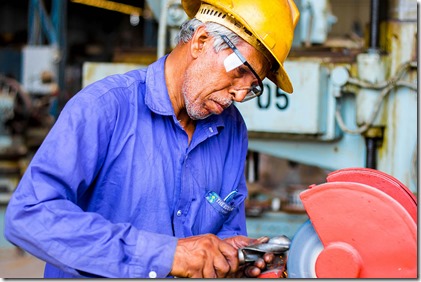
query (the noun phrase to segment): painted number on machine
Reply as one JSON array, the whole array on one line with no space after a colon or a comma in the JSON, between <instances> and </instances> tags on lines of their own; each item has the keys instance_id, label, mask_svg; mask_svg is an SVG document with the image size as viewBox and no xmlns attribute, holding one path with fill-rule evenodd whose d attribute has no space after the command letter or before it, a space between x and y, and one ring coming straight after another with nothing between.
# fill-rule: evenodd
<instances>
[{"instance_id":1,"label":"painted number on machine","mask_svg":"<svg viewBox=\"0 0 421 282\"><path fill-rule=\"evenodd\" d=\"M270 87L270 85L266 84L265 83L264 87L267 92L269 92L269 95L262 95L257 98L257 105L259 109L269 109L274 107L279 110L282 111L287 109L289 104L289 99L286 93L281 90L280 88L274 87Z\"/></svg>"}]
</instances>

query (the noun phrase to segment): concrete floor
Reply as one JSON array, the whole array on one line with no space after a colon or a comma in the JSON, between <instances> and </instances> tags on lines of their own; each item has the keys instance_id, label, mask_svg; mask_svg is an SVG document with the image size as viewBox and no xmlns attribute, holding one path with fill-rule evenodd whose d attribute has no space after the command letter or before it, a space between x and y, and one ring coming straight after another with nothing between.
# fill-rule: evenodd
<instances>
[{"instance_id":1,"label":"concrete floor","mask_svg":"<svg viewBox=\"0 0 421 282\"><path fill-rule=\"evenodd\" d=\"M20 251L17 247L10 247L6 248L0 248L0 278L41 278L43 277L45 262L44 262L25 252Z\"/></svg>"},{"instance_id":2,"label":"concrete floor","mask_svg":"<svg viewBox=\"0 0 421 282\"><path fill-rule=\"evenodd\" d=\"M4 238L4 216L6 205L0 203L0 278L42 278L43 276L45 263L38 259L28 253L22 251L13 245Z\"/></svg>"}]
</instances>

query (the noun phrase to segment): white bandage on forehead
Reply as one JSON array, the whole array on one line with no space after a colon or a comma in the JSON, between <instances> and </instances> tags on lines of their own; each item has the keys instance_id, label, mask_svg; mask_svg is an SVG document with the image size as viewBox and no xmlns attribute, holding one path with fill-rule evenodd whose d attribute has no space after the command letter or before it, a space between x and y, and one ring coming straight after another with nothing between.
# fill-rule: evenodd
<instances>
[{"instance_id":1,"label":"white bandage on forehead","mask_svg":"<svg viewBox=\"0 0 421 282\"><path fill-rule=\"evenodd\" d=\"M227 72L228 72L238 67L243 64L239 57L234 53L233 53L227 57L224 61L224 65Z\"/></svg>"}]
</instances>

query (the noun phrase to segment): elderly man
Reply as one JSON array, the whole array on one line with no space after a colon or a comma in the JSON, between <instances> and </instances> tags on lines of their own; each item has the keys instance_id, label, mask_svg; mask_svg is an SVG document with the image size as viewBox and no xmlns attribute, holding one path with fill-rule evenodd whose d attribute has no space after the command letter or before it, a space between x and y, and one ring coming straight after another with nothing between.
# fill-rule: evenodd
<instances>
[{"instance_id":1,"label":"elderly man","mask_svg":"<svg viewBox=\"0 0 421 282\"><path fill-rule=\"evenodd\" d=\"M271 261L270 253L247 268L239 265L238 248L266 240L247 238L244 202L247 192L244 168L247 150L247 130L241 115L232 102L243 102L261 95L263 91L262 78L267 77L286 92L292 92L292 85L282 65L292 44L294 30L299 14L293 0L183 0L182 4L187 14L192 18L181 27L178 45L168 54L146 68L108 77L84 88L67 103L54 126L35 155L20 182L7 208L5 235L10 241L46 262L45 277L58 278L110 277L114 278L171 277L254 277L260 274L266 263Z\"/></svg>"}]
</instances>

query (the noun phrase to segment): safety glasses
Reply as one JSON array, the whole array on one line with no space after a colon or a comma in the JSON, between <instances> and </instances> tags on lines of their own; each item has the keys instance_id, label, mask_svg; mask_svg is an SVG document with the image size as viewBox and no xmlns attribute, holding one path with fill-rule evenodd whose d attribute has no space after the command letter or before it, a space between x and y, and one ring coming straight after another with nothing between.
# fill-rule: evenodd
<instances>
[{"instance_id":1,"label":"safety glasses","mask_svg":"<svg viewBox=\"0 0 421 282\"><path fill-rule=\"evenodd\" d=\"M258 75L232 42L228 38L226 35L220 35L226 44L231 48L234 53L228 56L224 61L224 65L227 72L238 67L243 64L249 68L249 69L258 81L258 85L252 85L251 87L239 89L242 90L246 90L247 94L241 102L245 102L259 96L263 93L263 85L262 81Z\"/></svg>"}]
</instances>

